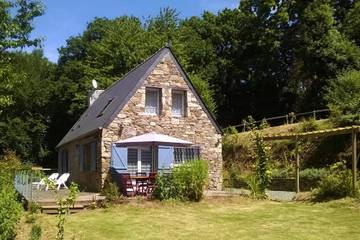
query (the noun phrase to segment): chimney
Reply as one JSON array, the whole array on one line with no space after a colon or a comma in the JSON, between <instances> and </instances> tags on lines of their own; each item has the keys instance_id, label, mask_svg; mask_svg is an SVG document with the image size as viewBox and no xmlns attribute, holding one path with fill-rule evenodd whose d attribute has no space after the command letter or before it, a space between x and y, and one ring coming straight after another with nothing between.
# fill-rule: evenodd
<instances>
[{"instance_id":1,"label":"chimney","mask_svg":"<svg viewBox=\"0 0 360 240\"><path fill-rule=\"evenodd\" d=\"M88 107L90 107L96 100L100 95L100 94L104 92L104 90L100 90L94 89L95 90L90 91L88 95Z\"/></svg>"}]
</instances>

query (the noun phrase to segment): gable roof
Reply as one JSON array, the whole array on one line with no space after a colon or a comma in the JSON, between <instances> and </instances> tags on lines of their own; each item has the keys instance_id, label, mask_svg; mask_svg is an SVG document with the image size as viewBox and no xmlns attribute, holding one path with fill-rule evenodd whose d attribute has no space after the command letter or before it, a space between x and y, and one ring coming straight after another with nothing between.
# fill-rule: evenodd
<instances>
[{"instance_id":1,"label":"gable roof","mask_svg":"<svg viewBox=\"0 0 360 240\"><path fill-rule=\"evenodd\" d=\"M159 50L142 63L129 72L119 80L102 93L100 95L92 105L87 109L59 143L57 147L74 140L105 127L113 120L141 85L167 53L169 53L181 74L189 86L191 90L208 116L218 132L221 133L221 130L214 117L207 108L194 87L174 54L167 45Z\"/></svg>"}]
</instances>

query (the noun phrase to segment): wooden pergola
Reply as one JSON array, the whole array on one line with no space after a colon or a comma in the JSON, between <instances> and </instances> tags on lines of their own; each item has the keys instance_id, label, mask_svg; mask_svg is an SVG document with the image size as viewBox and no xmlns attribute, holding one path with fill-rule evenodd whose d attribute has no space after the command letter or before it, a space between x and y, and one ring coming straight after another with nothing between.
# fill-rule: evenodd
<instances>
[{"instance_id":1,"label":"wooden pergola","mask_svg":"<svg viewBox=\"0 0 360 240\"><path fill-rule=\"evenodd\" d=\"M357 135L360 131L360 126L348 126L350 127L345 127L323 130L316 131L301 133L282 134L274 135L266 135L262 138L266 141L277 140L287 140L291 139L296 141L296 145L295 149L296 153L295 178L296 176L296 192L300 192L300 179L299 175L300 167L299 168L300 158L298 148L298 140L319 137L325 137L330 136L347 134L351 134L352 148L352 184L354 189L356 188L357 176Z\"/></svg>"}]
</instances>

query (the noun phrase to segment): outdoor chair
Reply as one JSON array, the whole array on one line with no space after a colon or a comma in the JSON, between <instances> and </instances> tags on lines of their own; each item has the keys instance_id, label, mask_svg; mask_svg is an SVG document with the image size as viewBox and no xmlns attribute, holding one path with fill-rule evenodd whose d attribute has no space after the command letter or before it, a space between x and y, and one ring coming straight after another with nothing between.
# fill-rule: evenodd
<instances>
[{"instance_id":1,"label":"outdoor chair","mask_svg":"<svg viewBox=\"0 0 360 240\"><path fill-rule=\"evenodd\" d=\"M152 194L153 191L155 187L156 177L157 172L156 174L156 172L152 172L149 174L149 178L147 184L146 193L148 194Z\"/></svg>"},{"instance_id":2,"label":"outdoor chair","mask_svg":"<svg viewBox=\"0 0 360 240\"><path fill-rule=\"evenodd\" d=\"M141 195L145 195L146 193L147 179L136 179L136 187L137 193ZM146 177L147 175L147 173L145 172L136 172L136 176Z\"/></svg>"},{"instance_id":3,"label":"outdoor chair","mask_svg":"<svg viewBox=\"0 0 360 240\"><path fill-rule=\"evenodd\" d=\"M46 178L42 178L39 182L32 182L33 187L34 186L36 186L37 189L40 189L41 186L45 186L46 184ZM56 181L57 177L58 179L59 173L52 173L47 179L50 181Z\"/></svg>"},{"instance_id":4,"label":"outdoor chair","mask_svg":"<svg viewBox=\"0 0 360 240\"><path fill-rule=\"evenodd\" d=\"M55 185L57 188L58 191L61 187L62 185L65 189L69 189L68 188L66 184L66 182L70 176L70 173L64 173L55 181ZM46 190L48 190L49 186L46 186Z\"/></svg>"},{"instance_id":5,"label":"outdoor chair","mask_svg":"<svg viewBox=\"0 0 360 240\"><path fill-rule=\"evenodd\" d=\"M131 177L129 173L123 173L125 174L121 174L121 187L124 195L129 196L134 196L136 192L136 190L132 182L132 181Z\"/></svg>"}]
</instances>

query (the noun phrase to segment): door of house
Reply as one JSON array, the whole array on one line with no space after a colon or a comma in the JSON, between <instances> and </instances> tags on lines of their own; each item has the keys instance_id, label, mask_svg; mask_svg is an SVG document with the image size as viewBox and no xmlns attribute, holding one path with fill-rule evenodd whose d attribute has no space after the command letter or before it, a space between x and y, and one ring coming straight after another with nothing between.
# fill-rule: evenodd
<instances>
[{"instance_id":1,"label":"door of house","mask_svg":"<svg viewBox=\"0 0 360 240\"><path fill-rule=\"evenodd\" d=\"M111 167L120 172L127 172L134 175L138 172L144 172L148 173L151 171L152 163L152 152L150 147L140 147L136 146L132 147L117 147L114 143L112 147Z\"/></svg>"}]
</instances>

